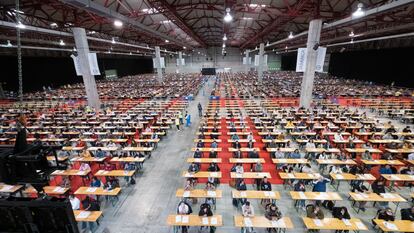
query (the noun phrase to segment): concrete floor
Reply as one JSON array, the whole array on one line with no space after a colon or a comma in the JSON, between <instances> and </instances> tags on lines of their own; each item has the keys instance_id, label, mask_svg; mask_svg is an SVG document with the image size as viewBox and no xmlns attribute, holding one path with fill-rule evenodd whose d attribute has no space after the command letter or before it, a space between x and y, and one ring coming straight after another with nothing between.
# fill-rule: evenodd
<instances>
[{"instance_id":1,"label":"concrete floor","mask_svg":"<svg viewBox=\"0 0 414 233\"><path fill-rule=\"evenodd\" d=\"M100 222L100 227L94 232L127 233L142 233L146 232L159 233L173 232L172 228L166 225L167 215L175 213L179 199L175 195L176 190L183 187L185 179L181 177L181 172L189 167L185 160L192 154L189 149L193 146L193 142L199 122L196 103L200 102L206 109L208 102L208 95L211 91L213 83L210 79L209 85L205 85L205 97L202 90L189 105L188 112L192 115L193 125L179 132L174 128L170 129L169 135L160 142L158 148L153 153L151 158L145 162L143 171L137 176L136 185L124 188L119 201L114 207L106 204L103 210L104 216ZM231 194L231 188L227 185L219 185L218 189L223 190L223 199L217 199L217 209L213 212L222 215L224 226L217 228L217 233L232 233L240 232L239 228L234 227L233 216L241 212L232 205ZM298 213L293 207L293 203L287 190L283 189L282 185L274 185L272 189L281 192L281 199L277 203L284 216L288 216L292 219L295 229L287 232L307 232L300 217L306 215L301 209ZM370 228L370 232L375 232L370 221L375 215L377 209L372 207L372 203L368 203L368 211L357 214L351 207L346 195L349 191L348 183L342 182L339 192L344 200L336 203L347 207L352 217L360 218ZM265 215L259 201L252 200L256 215ZM398 192L407 198L410 194L407 187ZM197 228L190 228L190 233L198 232ZM199 209L198 205L193 207L193 211L197 213ZM400 205L404 208L409 206L410 202ZM257 232L265 232L264 229L256 229ZM391 209L396 207L390 204ZM199 188L205 187L201 184Z\"/></svg>"}]
</instances>

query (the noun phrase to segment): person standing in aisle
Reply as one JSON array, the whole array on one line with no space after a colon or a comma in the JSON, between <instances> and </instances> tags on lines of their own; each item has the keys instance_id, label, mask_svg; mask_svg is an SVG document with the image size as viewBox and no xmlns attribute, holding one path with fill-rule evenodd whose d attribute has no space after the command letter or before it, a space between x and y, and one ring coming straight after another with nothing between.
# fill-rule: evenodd
<instances>
[{"instance_id":1,"label":"person standing in aisle","mask_svg":"<svg viewBox=\"0 0 414 233\"><path fill-rule=\"evenodd\" d=\"M201 103L198 103L198 109L199 117L202 117L202 108Z\"/></svg>"},{"instance_id":2,"label":"person standing in aisle","mask_svg":"<svg viewBox=\"0 0 414 233\"><path fill-rule=\"evenodd\" d=\"M177 128L177 131L180 131L180 122L179 118L176 118L175 120L175 124Z\"/></svg>"}]
</instances>

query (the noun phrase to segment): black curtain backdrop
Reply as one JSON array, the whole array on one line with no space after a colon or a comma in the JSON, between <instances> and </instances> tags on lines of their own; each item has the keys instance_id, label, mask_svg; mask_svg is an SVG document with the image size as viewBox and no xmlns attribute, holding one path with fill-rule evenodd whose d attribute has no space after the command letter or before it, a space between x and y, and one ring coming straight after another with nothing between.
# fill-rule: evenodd
<instances>
[{"instance_id":1,"label":"black curtain backdrop","mask_svg":"<svg viewBox=\"0 0 414 233\"><path fill-rule=\"evenodd\" d=\"M414 54L414 48L395 48L393 49L367 50L332 53L330 58L329 73L335 76L346 78L371 81L382 84L390 84L394 81L394 85L414 88L414 72L412 54ZM297 53L282 54L282 70L295 70Z\"/></svg>"},{"instance_id":2,"label":"black curtain backdrop","mask_svg":"<svg viewBox=\"0 0 414 233\"><path fill-rule=\"evenodd\" d=\"M76 76L73 62L70 57L23 57L22 61L23 67L23 82L24 92L41 90L43 86L47 86L56 87L67 84L78 83L83 81L81 76ZM130 75L149 73L153 71L152 58L98 58L99 67L101 72L101 77L95 76L97 80L103 78L104 70L116 69L119 77ZM1 71L0 80L4 85L4 90L11 90L16 92L18 89L17 66L17 57L13 56L0 56Z\"/></svg>"},{"instance_id":3,"label":"black curtain backdrop","mask_svg":"<svg viewBox=\"0 0 414 233\"><path fill-rule=\"evenodd\" d=\"M414 63L411 55L414 54L414 48L396 48L394 49L366 50L362 51L354 51L339 53L333 53L330 58L329 73L336 76L371 81L378 83L391 84L393 81L396 86L414 87Z\"/></svg>"},{"instance_id":4,"label":"black curtain backdrop","mask_svg":"<svg viewBox=\"0 0 414 233\"><path fill-rule=\"evenodd\" d=\"M283 54L281 60L281 69L284 70L289 71L296 70L296 65L297 53L295 52L296 53L291 53Z\"/></svg>"}]
</instances>

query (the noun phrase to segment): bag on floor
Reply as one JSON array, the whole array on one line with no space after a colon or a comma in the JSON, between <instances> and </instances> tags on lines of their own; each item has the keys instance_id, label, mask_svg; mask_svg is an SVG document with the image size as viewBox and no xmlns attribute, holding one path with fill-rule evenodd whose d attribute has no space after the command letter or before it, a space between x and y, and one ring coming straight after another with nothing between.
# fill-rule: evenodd
<instances>
[{"instance_id":1,"label":"bag on floor","mask_svg":"<svg viewBox=\"0 0 414 233\"><path fill-rule=\"evenodd\" d=\"M236 207L238 207L238 199L234 198L233 197L232 204Z\"/></svg>"},{"instance_id":2,"label":"bag on floor","mask_svg":"<svg viewBox=\"0 0 414 233\"><path fill-rule=\"evenodd\" d=\"M322 204L322 206L331 211L333 210L334 206L335 206L333 201L323 201Z\"/></svg>"},{"instance_id":3,"label":"bag on floor","mask_svg":"<svg viewBox=\"0 0 414 233\"><path fill-rule=\"evenodd\" d=\"M135 179L131 177L130 183L131 185L135 185L136 183Z\"/></svg>"}]
</instances>

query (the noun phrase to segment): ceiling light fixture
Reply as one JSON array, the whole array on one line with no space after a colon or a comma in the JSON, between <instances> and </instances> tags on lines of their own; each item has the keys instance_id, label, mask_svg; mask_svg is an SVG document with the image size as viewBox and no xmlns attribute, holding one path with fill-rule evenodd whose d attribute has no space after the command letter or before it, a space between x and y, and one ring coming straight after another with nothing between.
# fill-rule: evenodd
<instances>
[{"instance_id":1,"label":"ceiling light fixture","mask_svg":"<svg viewBox=\"0 0 414 233\"><path fill-rule=\"evenodd\" d=\"M293 32L290 32L288 38L291 39L294 37L293 34Z\"/></svg>"},{"instance_id":2,"label":"ceiling light fixture","mask_svg":"<svg viewBox=\"0 0 414 233\"><path fill-rule=\"evenodd\" d=\"M60 47L61 46L64 46L65 44L65 42L61 39L59 42Z\"/></svg>"},{"instance_id":3,"label":"ceiling light fixture","mask_svg":"<svg viewBox=\"0 0 414 233\"><path fill-rule=\"evenodd\" d=\"M17 28L24 29L26 28L26 26L20 22L19 21L16 25Z\"/></svg>"},{"instance_id":4,"label":"ceiling light fixture","mask_svg":"<svg viewBox=\"0 0 414 233\"><path fill-rule=\"evenodd\" d=\"M363 8L363 4L362 3L358 3L357 8L357 9L352 15L353 17L358 18L364 16L365 14L364 10L361 8Z\"/></svg>"},{"instance_id":5,"label":"ceiling light fixture","mask_svg":"<svg viewBox=\"0 0 414 233\"><path fill-rule=\"evenodd\" d=\"M223 41L227 41L227 37L226 34L224 34L223 39Z\"/></svg>"},{"instance_id":6,"label":"ceiling light fixture","mask_svg":"<svg viewBox=\"0 0 414 233\"><path fill-rule=\"evenodd\" d=\"M53 28L56 28L58 26L57 23L52 23L49 25Z\"/></svg>"},{"instance_id":7,"label":"ceiling light fixture","mask_svg":"<svg viewBox=\"0 0 414 233\"><path fill-rule=\"evenodd\" d=\"M184 45L183 49L185 50L186 48Z\"/></svg>"},{"instance_id":8,"label":"ceiling light fixture","mask_svg":"<svg viewBox=\"0 0 414 233\"><path fill-rule=\"evenodd\" d=\"M224 42L222 46L224 49L226 46Z\"/></svg>"},{"instance_id":9,"label":"ceiling light fixture","mask_svg":"<svg viewBox=\"0 0 414 233\"><path fill-rule=\"evenodd\" d=\"M112 37L112 42L111 40L112 44L113 44L117 43L116 42L114 37Z\"/></svg>"},{"instance_id":10,"label":"ceiling light fixture","mask_svg":"<svg viewBox=\"0 0 414 233\"><path fill-rule=\"evenodd\" d=\"M348 35L351 37L354 37L355 35L353 31L350 31L352 32Z\"/></svg>"},{"instance_id":11,"label":"ceiling light fixture","mask_svg":"<svg viewBox=\"0 0 414 233\"><path fill-rule=\"evenodd\" d=\"M169 43L169 40L165 40L165 43Z\"/></svg>"},{"instance_id":12,"label":"ceiling light fixture","mask_svg":"<svg viewBox=\"0 0 414 233\"><path fill-rule=\"evenodd\" d=\"M230 13L230 8L226 8L226 15L224 17L224 21L227 23L231 22L233 19L232 15Z\"/></svg>"},{"instance_id":13,"label":"ceiling light fixture","mask_svg":"<svg viewBox=\"0 0 414 233\"><path fill-rule=\"evenodd\" d=\"M7 42L6 46L8 47L12 47L12 45L10 41L11 40L7 40Z\"/></svg>"},{"instance_id":14,"label":"ceiling light fixture","mask_svg":"<svg viewBox=\"0 0 414 233\"><path fill-rule=\"evenodd\" d=\"M123 26L123 22L119 20L115 19L117 20L114 20L114 26L117 27L122 27Z\"/></svg>"}]
</instances>

